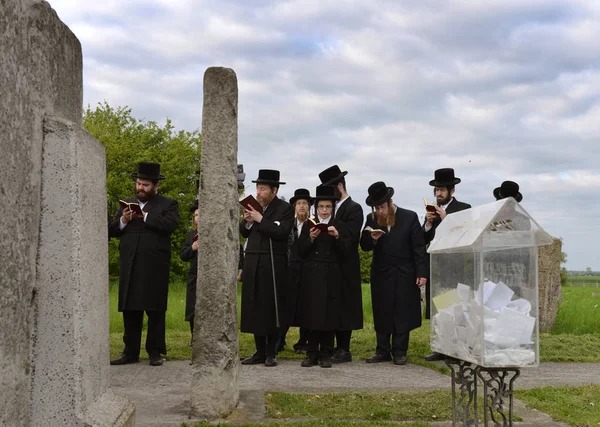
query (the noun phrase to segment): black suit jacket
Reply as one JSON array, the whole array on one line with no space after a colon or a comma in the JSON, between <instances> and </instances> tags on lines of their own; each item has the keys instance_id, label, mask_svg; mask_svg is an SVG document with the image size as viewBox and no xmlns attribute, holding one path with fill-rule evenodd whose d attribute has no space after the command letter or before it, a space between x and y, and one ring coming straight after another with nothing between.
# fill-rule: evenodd
<instances>
[{"instance_id":1,"label":"black suit jacket","mask_svg":"<svg viewBox=\"0 0 600 427\"><path fill-rule=\"evenodd\" d=\"M449 205L447 206L446 211L447 214L451 214L460 211L471 208L471 205L467 203L461 202L453 198ZM423 225L423 229L425 234L425 244L428 245L434 239L435 235L435 231L441 222L439 215L434 221L432 226L430 230L426 231L425 229L427 221L425 220Z\"/></svg>"}]
</instances>

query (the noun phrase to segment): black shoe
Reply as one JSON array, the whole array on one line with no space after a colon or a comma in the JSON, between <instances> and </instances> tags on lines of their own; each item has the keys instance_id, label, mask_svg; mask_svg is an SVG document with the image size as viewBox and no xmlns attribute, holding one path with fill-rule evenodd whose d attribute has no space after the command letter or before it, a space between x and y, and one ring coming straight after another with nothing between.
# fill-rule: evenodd
<instances>
[{"instance_id":1,"label":"black shoe","mask_svg":"<svg viewBox=\"0 0 600 427\"><path fill-rule=\"evenodd\" d=\"M260 356L256 353L254 353L251 357L243 359L241 362L242 365L249 365L262 364L266 362L266 358L264 356Z\"/></svg>"},{"instance_id":2,"label":"black shoe","mask_svg":"<svg viewBox=\"0 0 600 427\"><path fill-rule=\"evenodd\" d=\"M296 354L306 354L308 349L308 344L302 343L295 343L293 347L295 351Z\"/></svg>"},{"instance_id":3,"label":"black shoe","mask_svg":"<svg viewBox=\"0 0 600 427\"><path fill-rule=\"evenodd\" d=\"M366 363L378 363L390 361L392 360L391 356L389 354L387 355L376 353L376 354L366 359Z\"/></svg>"},{"instance_id":4,"label":"black shoe","mask_svg":"<svg viewBox=\"0 0 600 427\"><path fill-rule=\"evenodd\" d=\"M110 361L110 365L122 365L134 363L138 363L140 358L136 357L131 357L127 355L123 354L122 353L119 357Z\"/></svg>"},{"instance_id":5,"label":"black shoe","mask_svg":"<svg viewBox=\"0 0 600 427\"><path fill-rule=\"evenodd\" d=\"M267 356L265 361L264 364L267 367L274 367L278 365L277 361L275 357Z\"/></svg>"},{"instance_id":6,"label":"black shoe","mask_svg":"<svg viewBox=\"0 0 600 427\"><path fill-rule=\"evenodd\" d=\"M152 366L162 366L164 362L164 360L161 355L151 355L150 358L149 365Z\"/></svg>"},{"instance_id":7,"label":"black shoe","mask_svg":"<svg viewBox=\"0 0 600 427\"><path fill-rule=\"evenodd\" d=\"M446 356L443 354L435 352L433 352L433 353L423 358L427 361L431 362L436 361L440 361L445 360L447 356Z\"/></svg>"},{"instance_id":8,"label":"black shoe","mask_svg":"<svg viewBox=\"0 0 600 427\"><path fill-rule=\"evenodd\" d=\"M319 365L323 368L331 368L332 366L332 361L331 357L327 356L324 356L319 358Z\"/></svg>"},{"instance_id":9,"label":"black shoe","mask_svg":"<svg viewBox=\"0 0 600 427\"><path fill-rule=\"evenodd\" d=\"M334 363L340 363L351 362L352 360L352 355L350 351L347 351L343 349L339 348L331 358L331 362Z\"/></svg>"},{"instance_id":10,"label":"black shoe","mask_svg":"<svg viewBox=\"0 0 600 427\"><path fill-rule=\"evenodd\" d=\"M398 365L406 365L407 361L406 357L404 356L394 356L393 359L393 364Z\"/></svg>"},{"instance_id":11,"label":"black shoe","mask_svg":"<svg viewBox=\"0 0 600 427\"><path fill-rule=\"evenodd\" d=\"M309 356L302 361L301 364L302 367L309 367L316 366L318 363L318 359L315 357L311 357Z\"/></svg>"}]
</instances>

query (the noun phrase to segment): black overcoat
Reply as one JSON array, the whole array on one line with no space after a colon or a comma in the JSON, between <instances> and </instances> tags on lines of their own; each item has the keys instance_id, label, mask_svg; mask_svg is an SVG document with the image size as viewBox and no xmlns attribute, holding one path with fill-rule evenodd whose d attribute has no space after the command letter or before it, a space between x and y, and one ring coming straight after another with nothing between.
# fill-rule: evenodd
<instances>
[{"instance_id":1,"label":"black overcoat","mask_svg":"<svg viewBox=\"0 0 600 427\"><path fill-rule=\"evenodd\" d=\"M190 265L187 272L185 318L186 321L193 321L195 311L197 276L198 254L198 250L193 250L192 246L194 242L194 238L198 234L197 230L191 230L187 235L180 254L181 260L186 262L190 261Z\"/></svg>"},{"instance_id":2,"label":"black overcoat","mask_svg":"<svg viewBox=\"0 0 600 427\"><path fill-rule=\"evenodd\" d=\"M342 265L342 270L345 283L343 289L341 310L342 310L340 326L341 331L362 329L363 325L362 284L360 266L360 261L358 249L363 221L363 211L361 205L355 202L349 196L341 205L335 214L335 219L344 223L350 238L350 250L348 255Z\"/></svg>"},{"instance_id":3,"label":"black overcoat","mask_svg":"<svg viewBox=\"0 0 600 427\"><path fill-rule=\"evenodd\" d=\"M288 265L287 300L286 302L287 306L286 312L287 316L287 324L290 326L299 326L296 317L299 286L302 274L304 260L300 256L298 249L299 245L299 235L297 238L294 232L297 228L296 224L296 220L294 220L294 225L288 241ZM308 227L305 222L301 229Z\"/></svg>"},{"instance_id":4,"label":"black overcoat","mask_svg":"<svg viewBox=\"0 0 600 427\"><path fill-rule=\"evenodd\" d=\"M120 237L119 249L120 253L119 293L118 310L155 311L167 311L168 286L170 271L171 247L171 234L176 228L179 221L178 202L160 195L156 195L146 203L143 210L148 213L146 220L135 218L127 224L123 230L119 229L120 220L123 211L120 206L109 225L109 237ZM135 197L124 199L128 202L138 202Z\"/></svg>"},{"instance_id":5,"label":"black overcoat","mask_svg":"<svg viewBox=\"0 0 600 427\"><path fill-rule=\"evenodd\" d=\"M298 325L304 328L321 331L332 331L341 330L340 327L343 323L344 310L343 289L346 283L343 279L342 266L350 251L350 237L343 222L332 219L329 224L338 230L339 236L338 240L323 231L312 243L310 239L310 230L309 226L304 226L300 235L298 251L304 262L298 296L297 316Z\"/></svg>"},{"instance_id":6,"label":"black overcoat","mask_svg":"<svg viewBox=\"0 0 600 427\"><path fill-rule=\"evenodd\" d=\"M242 276L242 286L241 331L263 336L277 333L272 268L269 243L271 238L274 256L273 260L275 268L278 307L280 316L280 328L285 327L286 290L287 276L287 252L288 238L294 221L294 209L290 204L276 197L271 202L263 214L263 220L259 223L254 223L250 229L246 228L246 222L242 221L239 228L242 236L247 239Z\"/></svg>"},{"instance_id":7,"label":"black overcoat","mask_svg":"<svg viewBox=\"0 0 600 427\"><path fill-rule=\"evenodd\" d=\"M373 258L371 268L371 291L375 332L387 334L408 332L421 326L420 290L416 282L417 277L425 277L426 267L425 247L423 233L416 212L396 207L396 225L389 231L383 228L386 232L376 243L368 231L363 230L360 243L364 251L373 251ZM365 225L374 228L382 228L378 226L376 220L369 213Z\"/></svg>"}]
</instances>

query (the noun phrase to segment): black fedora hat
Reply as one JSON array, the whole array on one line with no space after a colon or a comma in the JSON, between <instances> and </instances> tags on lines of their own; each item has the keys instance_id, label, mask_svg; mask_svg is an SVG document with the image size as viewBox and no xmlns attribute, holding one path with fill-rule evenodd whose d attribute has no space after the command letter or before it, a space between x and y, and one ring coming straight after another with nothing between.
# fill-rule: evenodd
<instances>
[{"instance_id":1,"label":"black fedora hat","mask_svg":"<svg viewBox=\"0 0 600 427\"><path fill-rule=\"evenodd\" d=\"M434 180L429 181L429 185L434 186L441 186L439 187L446 186L455 185L461 182L460 178L455 177L454 169L450 168L443 168L435 171L434 176Z\"/></svg>"},{"instance_id":2,"label":"black fedora hat","mask_svg":"<svg viewBox=\"0 0 600 427\"><path fill-rule=\"evenodd\" d=\"M258 174L258 179L251 181L254 183L261 184L278 185L282 185L286 182L279 182L280 176L280 172L276 170L265 169L261 169Z\"/></svg>"},{"instance_id":3,"label":"black fedora hat","mask_svg":"<svg viewBox=\"0 0 600 427\"><path fill-rule=\"evenodd\" d=\"M325 200L329 200L335 203L338 199L335 193L335 187L331 185L321 185L316 187L316 195L313 199L313 201Z\"/></svg>"},{"instance_id":4,"label":"black fedora hat","mask_svg":"<svg viewBox=\"0 0 600 427\"><path fill-rule=\"evenodd\" d=\"M366 204L372 207L380 205L390 200L394 193L394 189L391 187L387 187L385 183L380 181L371 185L368 189L368 193L369 195L366 199Z\"/></svg>"},{"instance_id":5,"label":"black fedora hat","mask_svg":"<svg viewBox=\"0 0 600 427\"><path fill-rule=\"evenodd\" d=\"M523 198L522 194L519 191L519 186L516 182L510 181L504 181L500 187L494 189L493 192L494 197L498 200L503 199L509 197L513 197L517 202L521 202Z\"/></svg>"},{"instance_id":6,"label":"black fedora hat","mask_svg":"<svg viewBox=\"0 0 600 427\"><path fill-rule=\"evenodd\" d=\"M160 174L160 164L156 163L148 162L139 162L138 165L138 169L137 173L132 173L131 176L137 179L137 178L153 180L161 180L166 178Z\"/></svg>"},{"instance_id":7,"label":"black fedora hat","mask_svg":"<svg viewBox=\"0 0 600 427\"><path fill-rule=\"evenodd\" d=\"M313 202L308 189L301 188L296 190L295 189L294 195L289 201L289 203L293 206L296 201L301 200L307 200L311 206Z\"/></svg>"},{"instance_id":8,"label":"black fedora hat","mask_svg":"<svg viewBox=\"0 0 600 427\"><path fill-rule=\"evenodd\" d=\"M338 165L334 165L319 173L319 177L321 181L322 185L336 185L348 172L346 171L342 172Z\"/></svg>"}]
</instances>

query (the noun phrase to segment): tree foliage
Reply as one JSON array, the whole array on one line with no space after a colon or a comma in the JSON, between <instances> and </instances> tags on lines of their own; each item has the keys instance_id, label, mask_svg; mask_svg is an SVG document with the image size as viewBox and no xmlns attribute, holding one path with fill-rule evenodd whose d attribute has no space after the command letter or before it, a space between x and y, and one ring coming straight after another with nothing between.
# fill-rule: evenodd
<instances>
[{"instance_id":1,"label":"tree foliage","mask_svg":"<svg viewBox=\"0 0 600 427\"><path fill-rule=\"evenodd\" d=\"M169 119L163 127L152 121L147 122L133 118L131 109L124 107L113 108L105 102L100 104L93 110L88 106L83 117L84 128L106 148L107 188L107 219L111 220L118 208L118 200L134 195L134 181L130 174L137 171L137 164L142 161L160 162L161 173L168 178L160 182L159 193L167 197L173 198L179 202L180 222L172 237L171 275L183 279L187 270L187 263L183 263L179 257L180 250L186 235L191 226L191 214L189 210L197 196L196 171L200 168L201 136L199 132L176 131ZM111 239L109 243L109 270L111 277L118 276L118 239Z\"/></svg>"}]
</instances>

